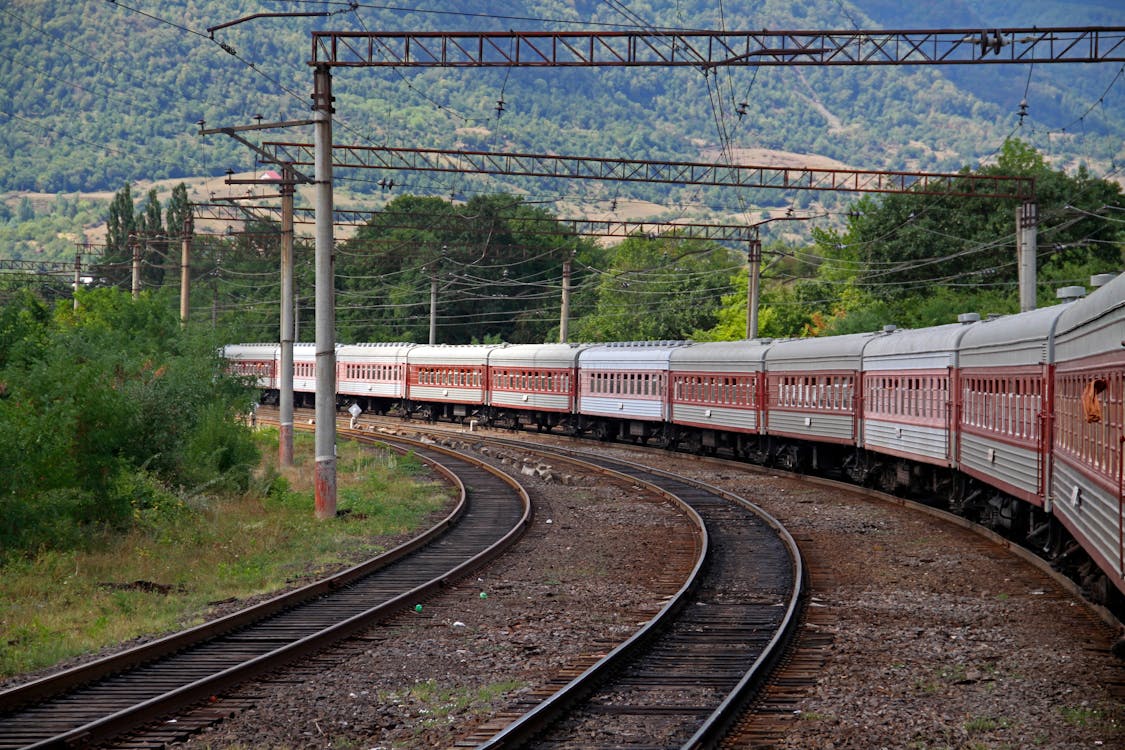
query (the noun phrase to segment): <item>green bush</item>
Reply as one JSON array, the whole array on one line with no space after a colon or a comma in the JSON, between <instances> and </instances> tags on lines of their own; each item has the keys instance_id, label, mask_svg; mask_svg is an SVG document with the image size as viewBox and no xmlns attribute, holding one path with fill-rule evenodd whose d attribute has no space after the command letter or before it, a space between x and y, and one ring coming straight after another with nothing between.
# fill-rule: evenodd
<instances>
[{"instance_id":1,"label":"green bush","mask_svg":"<svg viewBox=\"0 0 1125 750\"><path fill-rule=\"evenodd\" d=\"M193 431L187 436L180 473L190 487L208 486L231 492L245 492L249 487L253 469L261 458L248 429L231 418L230 411L221 404L211 403L204 408Z\"/></svg>"},{"instance_id":2,"label":"green bush","mask_svg":"<svg viewBox=\"0 0 1125 750\"><path fill-rule=\"evenodd\" d=\"M133 524L145 525L181 511L184 503L170 488L185 488L193 493L210 488L231 492L245 492L258 457L249 429L235 419L239 408L252 398L245 383L225 373L218 347L209 337L183 330L170 301L143 295L137 300L115 290L78 291L78 310L66 303L46 317L34 301L23 296L0 311L0 454L6 457L5 471L0 474L0 552L5 558L46 548L65 549L80 546L92 529L121 529Z\"/></svg>"}]
</instances>

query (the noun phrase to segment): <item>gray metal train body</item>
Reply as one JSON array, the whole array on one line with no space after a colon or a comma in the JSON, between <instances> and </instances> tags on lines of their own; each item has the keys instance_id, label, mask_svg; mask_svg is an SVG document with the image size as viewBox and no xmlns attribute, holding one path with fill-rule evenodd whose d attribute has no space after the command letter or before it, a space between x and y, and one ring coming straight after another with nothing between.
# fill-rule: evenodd
<instances>
[{"instance_id":1,"label":"gray metal train body","mask_svg":"<svg viewBox=\"0 0 1125 750\"><path fill-rule=\"evenodd\" d=\"M1125 537L1123 533L1125 470L1125 275L1120 275L1083 299L1024 313L929 328L795 340L714 343L662 342L474 346L390 344L340 345L337 350L338 405L357 404L368 412L574 434L740 458L790 469L848 477L851 481L941 504L1042 550L1103 600L1118 605L1125 597ZM249 344L225 348L235 370L254 377L268 399L277 397L278 345ZM295 404L312 404L312 348L295 346Z\"/></svg>"}]
</instances>

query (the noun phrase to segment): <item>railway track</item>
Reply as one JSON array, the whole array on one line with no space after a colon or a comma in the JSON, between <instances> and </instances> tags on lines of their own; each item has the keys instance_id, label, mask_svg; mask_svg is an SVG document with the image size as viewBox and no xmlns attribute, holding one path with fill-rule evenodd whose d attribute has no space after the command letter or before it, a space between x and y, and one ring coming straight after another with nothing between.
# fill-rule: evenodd
<instances>
[{"instance_id":1,"label":"railway track","mask_svg":"<svg viewBox=\"0 0 1125 750\"><path fill-rule=\"evenodd\" d=\"M530 520L530 500L516 480L484 463L436 446L399 438L364 438L408 449L461 488L461 500L447 518L412 541L342 573L235 614L104 659L0 692L0 748L63 748L102 742L191 705L205 702L229 686L268 673L282 665L302 658L418 602L450 581L478 569L516 541ZM167 742L183 735L183 728L165 724Z\"/></svg>"},{"instance_id":2,"label":"railway track","mask_svg":"<svg viewBox=\"0 0 1125 750\"><path fill-rule=\"evenodd\" d=\"M794 541L779 524L755 506L717 488L637 464L560 448L533 448L515 441L496 441L557 460L561 456L654 487L685 504L700 519L702 555L689 579L656 616L625 642L547 698L528 697L518 718L496 733L492 722L456 745L489 750L525 747L635 747L689 748L714 746L764 682L796 631L803 581L801 558Z\"/></svg>"}]
</instances>

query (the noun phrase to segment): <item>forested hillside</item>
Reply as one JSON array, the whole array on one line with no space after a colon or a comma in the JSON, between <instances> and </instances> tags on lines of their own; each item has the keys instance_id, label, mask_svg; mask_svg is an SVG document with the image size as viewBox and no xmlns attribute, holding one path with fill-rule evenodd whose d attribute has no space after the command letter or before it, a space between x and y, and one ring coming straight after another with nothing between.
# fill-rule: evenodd
<instances>
[{"instance_id":1,"label":"forested hillside","mask_svg":"<svg viewBox=\"0 0 1125 750\"><path fill-rule=\"evenodd\" d=\"M311 30L444 30L700 28L939 28L1122 23L1120 8L1112 0L918 4L903 5L882 0L763 0L727 5L690 0L674 3L658 0L627 5L580 0L524 0L483 5L458 3L414 11L343 3L221 2L217 0L117 3L100 0L13 0L0 9L0 190L67 192L117 189L124 183L253 169L253 154L229 138L197 135L199 120L213 127L309 116ZM334 75L338 143L485 149L647 159L695 160L728 143L734 149L764 148L824 157L858 168L955 170L990 157L1013 131L1060 165L1085 160L1097 172L1125 159L1125 130L1121 86L1112 86L1118 65L990 66L961 67L835 68L728 68L706 75L695 69L344 70ZM647 188L641 197L737 211L748 199L715 190ZM395 182L418 194L507 189L502 183L406 174ZM610 200L635 188L527 183L519 186L552 197L563 191ZM329 17L258 18L208 33L209 29L257 13L310 13L328 11ZM350 187L378 193L379 173L349 175ZM771 194L752 197L751 202L781 204L790 199ZM1022 98L1029 103L1022 121L1016 112ZM284 135L311 138L306 131Z\"/></svg>"},{"instance_id":2,"label":"forested hillside","mask_svg":"<svg viewBox=\"0 0 1125 750\"><path fill-rule=\"evenodd\" d=\"M418 209L422 226L406 230L379 221L337 234L340 340L427 339L432 288L439 292L438 341L539 341L557 338L563 263L573 262L573 337L589 340L637 338L738 338L745 331L746 248L699 246L684 237L634 237L614 248L561 231L547 236L525 231L527 218L683 219L761 225L764 245L763 334L808 335L888 323L919 325L946 321L952 309L1008 313L1014 306L1014 202L783 190L338 168L334 175L338 207ZM1005 0L904 6L889 0L753 0L733 6L689 0L633 3L551 0L395 8L344 3L194 0L124 2L13 0L0 9L0 260L70 262L83 239L106 244L104 255L85 258L88 284L129 288L130 233L144 236L142 288L173 299L179 280L175 242L191 202L243 193L221 181L227 171L253 176L266 168L252 149L223 134L201 135L200 129L309 118L311 30L773 29L960 28L1121 25L1117 0ZM482 69L336 69L333 74L335 144L482 150L628 159L892 170L960 171L1036 178L1041 220L1040 299L1050 303L1056 283L1084 283L1089 274L1122 268L1121 191L1125 149L1125 70L1117 64L818 67ZM248 340L277 337L277 225L238 221L196 228L191 267L193 316L235 323ZM311 247L298 242L298 336L310 339ZM243 134L248 140L312 141L309 127ZM69 265L45 294L70 295ZM208 188L185 190L179 183L203 176L215 178ZM298 191L298 206L309 206L309 192Z\"/></svg>"}]
</instances>

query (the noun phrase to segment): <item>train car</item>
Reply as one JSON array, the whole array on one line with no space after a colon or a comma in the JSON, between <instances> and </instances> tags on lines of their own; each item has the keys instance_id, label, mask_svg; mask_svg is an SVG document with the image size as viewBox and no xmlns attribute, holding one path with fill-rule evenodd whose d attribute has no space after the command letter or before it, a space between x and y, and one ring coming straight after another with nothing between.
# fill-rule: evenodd
<instances>
[{"instance_id":1,"label":"train car","mask_svg":"<svg viewBox=\"0 0 1125 750\"><path fill-rule=\"evenodd\" d=\"M858 444L861 417L859 404L861 367L864 347L882 333L863 333L819 338L782 341L771 347L765 356L767 375L766 409L761 430L770 436L770 459L782 468L795 471L842 468L852 461Z\"/></svg>"},{"instance_id":2,"label":"train car","mask_svg":"<svg viewBox=\"0 0 1125 750\"><path fill-rule=\"evenodd\" d=\"M540 344L506 345L488 351L488 419L491 424L513 428L533 426L540 430L549 430L558 425L573 429L572 418L576 411L578 356L587 345L561 344Z\"/></svg>"},{"instance_id":3,"label":"train car","mask_svg":"<svg viewBox=\"0 0 1125 750\"><path fill-rule=\"evenodd\" d=\"M280 353L280 346L276 344L252 343L248 344L227 345L223 349L223 356L232 372L255 379L253 384L262 390L265 397L272 392L275 396L279 386L279 376L278 369Z\"/></svg>"},{"instance_id":4,"label":"train car","mask_svg":"<svg viewBox=\"0 0 1125 750\"><path fill-rule=\"evenodd\" d=\"M955 462L965 478L963 490L954 498L953 509L993 527L1018 532L1028 525L1030 508L1043 506L1050 444L1047 422L1050 406L1051 332L1066 306L1059 305L974 323L962 338L959 350L960 412L956 429Z\"/></svg>"},{"instance_id":5,"label":"train car","mask_svg":"<svg viewBox=\"0 0 1125 750\"><path fill-rule=\"evenodd\" d=\"M337 392L341 401L355 403L365 411L383 414L398 406L406 396L407 352L415 345L407 343L395 343L377 344L363 343L339 346L337 350Z\"/></svg>"},{"instance_id":6,"label":"train car","mask_svg":"<svg viewBox=\"0 0 1125 750\"><path fill-rule=\"evenodd\" d=\"M486 396L488 355L497 345L417 345L407 350L406 413L412 415L416 414L431 420L455 420L479 415L487 402Z\"/></svg>"},{"instance_id":7,"label":"train car","mask_svg":"<svg viewBox=\"0 0 1125 750\"><path fill-rule=\"evenodd\" d=\"M1087 553L1091 562L1075 572L1105 601L1125 594L1125 532L1123 528L1123 488L1125 463L1123 426L1125 422L1125 275L1120 275L1085 299L1067 306L1057 320L1055 338L1053 461L1046 508ZM1058 534L1052 534L1061 565L1067 553Z\"/></svg>"},{"instance_id":8,"label":"train car","mask_svg":"<svg viewBox=\"0 0 1125 750\"><path fill-rule=\"evenodd\" d=\"M873 484L887 493L906 490L946 496L953 489L954 443L952 439L957 394L958 351L961 340L980 316L972 314L962 316L959 323L922 329L898 330L872 338L863 350L861 450L849 474L856 481Z\"/></svg>"},{"instance_id":9,"label":"train car","mask_svg":"<svg viewBox=\"0 0 1125 750\"><path fill-rule=\"evenodd\" d=\"M314 343L293 343L293 375L294 407L313 407L315 403L316 381L316 348Z\"/></svg>"},{"instance_id":10,"label":"train car","mask_svg":"<svg viewBox=\"0 0 1125 750\"><path fill-rule=\"evenodd\" d=\"M579 356L578 431L591 433L599 439L627 439L644 442L654 437L664 437L668 414L666 397L671 353L689 343L681 341L651 341L614 343L593 345L581 351Z\"/></svg>"},{"instance_id":11,"label":"train car","mask_svg":"<svg viewBox=\"0 0 1125 750\"><path fill-rule=\"evenodd\" d=\"M765 398L765 355L774 343L768 340L702 343L671 350L670 358L669 420L673 426L670 441L674 446L694 452L729 451L734 455L762 461L766 458L759 434Z\"/></svg>"}]
</instances>

